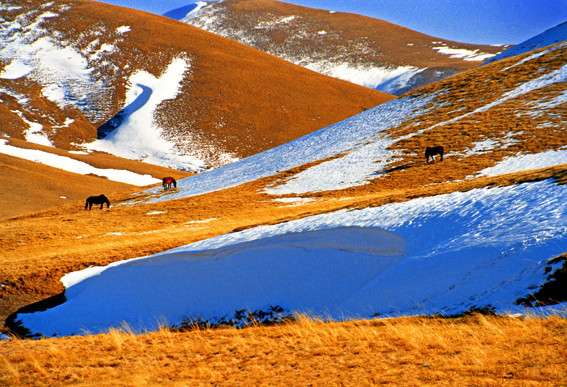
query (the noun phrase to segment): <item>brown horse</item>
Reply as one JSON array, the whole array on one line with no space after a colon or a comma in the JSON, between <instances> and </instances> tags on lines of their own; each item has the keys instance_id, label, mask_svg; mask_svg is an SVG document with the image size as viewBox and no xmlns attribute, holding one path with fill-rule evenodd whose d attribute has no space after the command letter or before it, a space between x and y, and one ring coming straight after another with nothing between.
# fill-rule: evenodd
<instances>
[{"instance_id":1,"label":"brown horse","mask_svg":"<svg viewBox=\"0 0 567 387\"><path fill-rule=\"evenodd\" d=\"M166 177L162 179L163 184L162 184L164 191L170 189L174 188L178 187L177 186L176 180L172 177Z\"/></svg>"},{"instance_id":2,"label":"brown horse","mask_svg":"<svg viewBox=\"0 0 567 387\"><path fill-rule=\"evenodd\" d=\"M85 208L86 211L87 207L90 211L91 209L93 204L100 204L100 209L103 209L104 204L106 203L108 209L110 205L110 203L108 199L105 195L100 195L98 196L91 196L86 199Z\"/></svg>"},{"instance_id":3,"label":"brown horse","mask_svg":"<svg viewBox=\"0 0 567 387\"><path fill-rule=\"evenodd\" d=\"M440 155L440 161L443 161L444 147L440 145L439 146L429 147L426 148L425 153L426 163L429 163L429 159L431 157L432 162L435 162L434 156L438 154Z\"/></svg>"}]
</instances>

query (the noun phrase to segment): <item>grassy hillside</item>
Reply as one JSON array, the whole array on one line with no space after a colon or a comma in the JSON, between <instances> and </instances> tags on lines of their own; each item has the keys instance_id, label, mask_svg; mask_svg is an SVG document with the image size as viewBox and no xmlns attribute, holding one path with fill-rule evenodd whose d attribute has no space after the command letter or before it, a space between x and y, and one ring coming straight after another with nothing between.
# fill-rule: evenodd
<instances>
[{"instance_id":1,"label":"grassy hillside","mask_svg":"<svg viewBox=\"0 0 567 387\"><path fill-rule=\"evenodd\" d=\"M532 171L523 171L503 176L468 178L484 168L494 165L508 155L560 149L565 144L564 117L565 104L552 103L564 91L565 83L552 83L512 98L503 97L525 84L554 73L564 63L565 47L560 45L554 51L543 51L533 59L512 58L475 69L409 95L408 100L424 95L432 96L431 107L423 114L389 130L389 136L400 138L391 146L400 156L395 159L388 172L367 183L344 189L308 193L299 196L316 200L297 204L277 201L263 189L279 184L329 160L320 160L231 188L177 200L151 203L146 202L148 193L110 195L114 206L108 211L83 211L83 199L56 208L10 219L0 223L0 232L3 236L0 242L0 283L4 284L0 296L0 313L4 318L20 306L58 293L63 290L59 280L61 274L93 265L104 265L110 262L151 254L213 236L265 224L273 224L345 208L362 208L427 196L482 187L553 178L565 184L565 169L561 166ZM426 165L422 154L425 144L442 142L447 149L446 161ZM467 152L484 139L504 146L491 146L480 154ZM547 114L524 113L541 111Z\"/></svg>"},{"instance_id":2,"label":"grassy hillside","mask_svg":"<svg viewBox=\"0 0 567 387\"><path fill-rule=\"evenodd\" d=\"M357 131L356 120L368 119L359 126L371 127L396 114L392 109L420 100L428 102L425 108L390 127L328 157L306 163L224 189L174 200L152 201L148 200L172 198L191 189L199 180L190 177L171 193L125 190L111 195L111 209L84 211L82 199L45 210L6 219L0 222L0 316L4 319L19 308L63 292L60 276L75 270L155 253L207 238L264 225L272 225L339 210L360 209L486 187L519 185L545 179L563 188L567 182L567 164L541 168L526 168L506 174L482 175L478 172L502 162L506 157L531 154L541 158L544 152L564 150L566 116L564 70L567 45L559 45L477 68L415 92L342 125L343 136ZM198 329L181 332L169 329L138 335L117 331L84 337L46 338L39 340L13 340L0 342L0 384L140 384L345 384L352 385L385 383L423 385L435 383L453 385L559 385L567 383L565 318L519 318L477 315L447 319L421 317L324 323L302 318L282 326L239 329ZM345 188L311 191L296 195L267 194L266 188L282 185L321 165L347 157L376 139L392 139L387 151L395 155L380 173L372 172L368 181ZM444 162L426 163L422 154L425 145L441 143L448 149ZM290 202L275 200L290 197L311 200ZM352 173L361 159L356 159L347 165Z\"/></svg>"},{"instance_id":3,"label":"grassy hillside","mask_svg":"<svg viewBox=\"0 0 567 387\"><path fill-rule=\"evenodd\" d=\"M95 152L89 155L78 155L67 152L96 139L98 130L123 109L132 74L146 71L158 77L175 57L184 56L191 64L177 97L160 104L153 117L163 137L173 142L175 151L196 156L215 167L227 162L226 157L244 157L283 143L358 113L394 97L314 73L240 44L164 17L90 1L59 1L53 2L29 1L24 4L7 1L0 8L5 43L0 52L0 136L14 146L59 154L101 168L123 169L160 178L164 176L184 177L190 174ZM1 155L0 177L7 186L20 188L0 191L0 201L7 204L0 209L0 218L11 217L63 204L100 193L113 194L131 192L132 186L90 176L82 176ZM31 133L44 135L55 147L48 147L24 141ZM22 76L9 76L11 66L23 63L34 70ZM65 93L64 103L48 97L54 90ZM46 45L39 54L33 54L36 47Z\"/></svg>"}]
</instances>

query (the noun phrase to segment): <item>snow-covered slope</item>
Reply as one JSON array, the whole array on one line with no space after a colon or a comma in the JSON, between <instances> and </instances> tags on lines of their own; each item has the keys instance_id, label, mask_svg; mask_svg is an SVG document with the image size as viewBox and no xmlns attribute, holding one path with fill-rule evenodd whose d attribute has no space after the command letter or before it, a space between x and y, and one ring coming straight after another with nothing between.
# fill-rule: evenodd
<instances>
[{"instance_id":1,"label":"snow-covered slope","mask_svg":"<svg viewBox=\"0 0 567 387\"><path fill-rule=\"evenodd\" d=\"M567 251L567 190L549 181L511 187L475 190L354 211L346 211L311 217L270 227L260 227L203 241L153 256L117 263L104 268L91 268L64 277L67 302L46 311L19 315L20 321L33 333L49 336L100 332L127 322L132 329L142 331L193 320L211 322L232 319L236 310L256 311L278 306L288 312L301 312L332 319L425 314L457 314L475 308L493 308L500 313L525 312L525 308L515 305L515 301L527 295L546 280L545 261Z\"/></svg>"},{"instance_id":2,"label":"snow-covered slope","mask_svg":"<svg viewBox=\"0 0 567 387\"><path fill-rule=\"evenodd\" d=\"M230 233L154 255L115 263L106 267L93 267L64 277L67 301L44 312L20 313L15 317L34 334L61 335L103 331L126 322L135 329L154 329L161 324L179 324L184 320L231 320L237 310L268 310L276 305L288 313L303 312L334 319L415 314L453 314L475 309L529 313L521 301L541 288L566 260L549 261L567 251L567 190L554 179L508 180L504 186L482 186L483 177L567 163L567 44L563 43L476 68L382 105L294 141L221 168L180 180L178 191L164 195L158 190L147 191L154 202L184 199L271 176L259 189L269 194L274 201L298 205L307 200L341 200L375 191L386 194L419 186L438 187L447 182L479 181L479 188L415 198L408 192L402 201L374 207L368 204ZM427 165L423 157L424 146L439 142L446 146L445 161ZM548 314L551 307L529 310Z\"/></svg>"},{"instance_id":3,"label":"snow-covered slope","mask_svg":"<svg viewBox=\"0 0 567 387\"><path fill-rule=\"evenodd\" d=\"M485 63L490 63L494 61L518 55L541 48L559 43L567 40L567 21L546 31L498 54L489 59Z\"/></svg>"},{"instance_id":4,"label":"snow-covered slope","mask_svg":"<svg viewBox=\"0 0 567 387\"><path fill-rule=\"evenodd\" d=\"M184 17L182 21L251 46L320 73L396 95L400 95L415 88L429 84L474 66L501 51L505 47L483 46L453 42L429 36L379 20L358 15L312 9L270 0L226 0L218 2L201 2Z\"/></svg>"}]
</instances>

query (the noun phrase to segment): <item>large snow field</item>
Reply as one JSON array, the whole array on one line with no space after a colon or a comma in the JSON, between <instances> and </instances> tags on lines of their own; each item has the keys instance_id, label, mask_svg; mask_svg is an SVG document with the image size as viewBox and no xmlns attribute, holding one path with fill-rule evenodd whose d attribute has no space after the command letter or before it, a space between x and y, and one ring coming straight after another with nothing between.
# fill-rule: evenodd
<instances>
[{"instance_id":1,"label":"large snow field","mask_svg":"<svg viewBox=\"0 0 567 387\"><path fill-rule=\"evenodd\" d=\"M50 336L101 332L125 324L138 331L157 329L160 325L179 324L183 319L196 318L212 321L232 316L237 309L262 310L278 305L290 313L300 312L336 320L361 317L460 313L476 307L490 306L500 313L526 312L526 308L513 304L517 299L535 291L545 280L544 268L547 260L567 251L567 189L548 180L514 186L459 192L353 211L341 211L219 236L151 256L114 263L105 267L93 267L67 275L62 280L66 288L67 302L43 312L17 315L30 332Z\"/></svg>"}]
</instances>

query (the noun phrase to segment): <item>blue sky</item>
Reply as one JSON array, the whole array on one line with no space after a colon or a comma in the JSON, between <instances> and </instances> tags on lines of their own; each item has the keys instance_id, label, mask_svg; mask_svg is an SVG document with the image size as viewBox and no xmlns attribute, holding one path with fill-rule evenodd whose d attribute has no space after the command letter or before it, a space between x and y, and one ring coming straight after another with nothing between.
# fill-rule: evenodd
<instances>
[{"instance_id":1,"label":"blue sky","mask_svg":"<svg viewBox=\"0 0 567 387\"><path fill-rule=\"evenodd\" d=\"M550 28L567 21L567 0L286 0L286 2L310 7L362 14L391 22L432 36L466 43L487 44L518 44ZM161 14L195 2L190 0L104 0L104 2L143 10L154 13Z\"/></svg>"}]
</instances>

